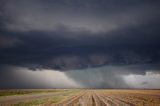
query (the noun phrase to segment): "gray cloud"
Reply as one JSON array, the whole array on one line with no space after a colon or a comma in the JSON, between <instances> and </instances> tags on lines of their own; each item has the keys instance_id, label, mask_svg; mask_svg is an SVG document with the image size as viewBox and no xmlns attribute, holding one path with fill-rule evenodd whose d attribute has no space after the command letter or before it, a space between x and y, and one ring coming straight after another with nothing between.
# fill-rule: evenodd
<instances>
[{"instance_id":1,"label":"gray cloud","mask_svg":"<svg viewBox=\"0 0 160 106\"><path fill-rule=\"evenodd\" d=\"M133 88L139 88L154 89L159 89L160 85L158 82L160 81L160 77L159 70L146 70L145 74L144 75L136 74L130 74L123 77L125 78L123 78L127 85Z\"/></svg>"},{"instance_id":2,"label":"gray cloud","mask_svg":"<svg viewBox=\"0 0 160 106\"><path fill-rule=\"evenodd\" d=\"M115 4L113 5L111 1L106 2L105 0L99 1L95 0L91 2L91 1L76 1L69 0L61 2L57 1L52 2L50 1L46 2L42 1L30 0L29 1L21 0L13 1L9 0L5 2L3 6L4 10L4 16L7 16L11 22L8 22L4 24L7 29L21 31L30 31L34 30L51 31L55 30L59 24L63 24L64 25L69 26L70 29L74 31L81 29L89 30L90 31L95 32L100 31L107 32L116 30L120 28L144 24L151 20L155 18L159 15L158 6L157 4L150 4L150 2L146 2L145 4L140 3L134 4L133 5L129 3L130 7L126 5L126 8L130 8L125 10L122 6L124 5L118 4L120 5ZM115 8L114 5L119 7L120 9ZM108 5L112 4L113 6L112 8Z\"/></svg>"},{"instance_id":3,"label":"gray cloud","mask_svg":"<svg viewBox=\"0 0 160 106\"><path fill-rule=\"evenodd\" d=\"M158 75L154 80L154 78L150 79L151 78L146 75L146 72L148 72L147 68L152 70L151 73L156 73L155 71L156 67L147 65L117 65L115 66L111 65L107 65L107 66L96 68L90 68L82 70L74 70L65 72L67 76L68 76L77 82L83 85L87 88L142 88L145 86L146 86L145 88L157 88L160 86L158 83L159 79ZM141 77L139 78L138 76L142 76L142 79ZM159 71L157 71L157 73L158 74ZM151 83L155 82L154 83L154 84ZM133 75L132 77L130 76ZM133 77L135 76L136 78ZM133 81L136 80L135 82ZM154 76L156 76L155 74ZM136 79L137 78L139 79ZM150 86L151 85L153 86Z\"/></svg>"},{"instance_id":4,"label":"gray cloud","mask_svg":"<svg viewBox=\"0 0 160 106\"><path fill-rule=\"evenodd\" d=\"M149 83L147 82L145 82L145 81L140 84L145 85Z\"/></svg>"},{"instance_id":5,"label":"gray cloud","mask_svg":"<svg viewBox=\"0 0 160 106\"><path fill-rule=\"evenodd\" d=\"M0 35L0 48L4 48L13 47L20 43L21 42L18 38L6 35L2 35L4 34Z\"/></svg>"},{"instance_id":6,"label":"gray cloud","mask_svg":"<svg viewBox=\"0 0 160 106\"><path fill-rule=\"evenodd\" d=\"M90 68L82 70L78 70L68 71L67 70L66 75L73 79L78 83L82 84L83 85L87 88L128 88L130 87L126 84L125 83L122 78L120 74L115 73L115 69L113 72L112 67L113 66L108 66L110 67L105 68L107 67L99 68Z\"/></svg>"},{"instance_id":7,"label":"gray cloud","mask_svg":"<svg viewBox=\"0 0 160 106\"><path fill-rule=\"evenodd\" d=\"M49 70L37 71L33 71L26 69L28 68L12 66L7 66L9 67L1 67L0 76L0 87L1 89L10 88L43 88L81 88L84 86L75 82L75 81L68 77L62 72L54 70Z\"/></svg>"}]
</instances>

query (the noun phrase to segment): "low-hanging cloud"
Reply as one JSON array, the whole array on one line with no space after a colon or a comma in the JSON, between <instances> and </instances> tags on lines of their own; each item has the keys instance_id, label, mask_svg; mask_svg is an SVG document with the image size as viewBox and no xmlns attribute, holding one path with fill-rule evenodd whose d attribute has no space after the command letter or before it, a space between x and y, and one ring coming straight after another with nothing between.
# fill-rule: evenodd
<instances>
[{"instance_id":1,"label":"low-hanging cloud","mask_svg":"<svg viewBox=\"0 0 160 106\"><path fill-rule=\"evenodd\" d=\"M46 70L46 69L35 71L30 70L24 67L22 67L10 66L1 68L0 77L0 81L1 83L0 88L150 88L155 89L159 88L159 72L157 67L157 70L155 66L143 65L123 65L125 66L119 65L116 66L108 65L103 67L90 68L78 70L73 70L62 72L58 70Z\"/></svg>"},{"instance_id":2,"label":"low-hanging cloud","mask_svg":"<svg viewBox=\"0 0 160 106\"><path fill-rule=\"evenodd\" d=\"M7 68L5 67L1 68L0 77L0 87L1 89L10 88L43 88L83 88L83 85L81 85L77 83L73 80L65 75L65 73L55 70L51 70L35 71L29 70L26 68L22 67L8 66Z\"/></svg>"},{"instance_id":3,"label":"low-hanging cloud","mask_svg":"<svg viewBox=\"0 0 160 106\"><path fill-rule=\"evenodd\" d=\"M131 87L132 88L139 88L154 89L158 89L160 88L160 84L158 83L160 80L160 75L159 70L146 70L146 73L144 75L136 74L130 74L123 77L123 78L127 85Z\"/></svg>"},{"instance_id":4,"label":"low-hanging cloud","mask_svg":"<svg viewBox=\"0 0 160 106\"><path fill-rule=\"evenodd\" d=\"M86 88L153 88L151 89L155 88L156 89L160 87L160 85L158 82L160 81L159 74L159 70L155 69L157 68L152 66L146 65L147 66L143 65L116 65L118 66L107 65L107 66L96 68L90 68L82 70L74 70L65 72L67 76L68 76L74 80L78 83L83 85ZM146 69L151 69L150 72ZM150 75L146 74L149 73L150 73Z\"/></svg>"}]
</instances>

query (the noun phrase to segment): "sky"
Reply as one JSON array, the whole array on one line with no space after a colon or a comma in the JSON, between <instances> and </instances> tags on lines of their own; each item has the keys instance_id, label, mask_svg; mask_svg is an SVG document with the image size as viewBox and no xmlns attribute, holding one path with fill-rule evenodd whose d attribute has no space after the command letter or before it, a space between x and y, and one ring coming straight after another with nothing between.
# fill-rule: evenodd
<instances>
[{"instance_id":1,"label":"sky","mask_svg":"<svg viewBox=\"0 0 160 106\"><path fill-rule=\"evenodd\" d=\"M159 31L160 25L160 2L157 0L130 0L132 1L124 0L13 0L0 0L0 88L130 88L153 89L160 89L160 29Z\"/></svg>"}]
</instances>

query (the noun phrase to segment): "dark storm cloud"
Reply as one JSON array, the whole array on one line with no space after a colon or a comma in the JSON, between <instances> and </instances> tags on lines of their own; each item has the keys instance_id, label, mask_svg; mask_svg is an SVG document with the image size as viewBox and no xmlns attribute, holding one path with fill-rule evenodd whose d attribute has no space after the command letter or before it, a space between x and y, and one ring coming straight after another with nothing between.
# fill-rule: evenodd
<instances>
[{"instance_id":1,"label":"dark storm cloud","mask_svg":"<svg viewBox=\"0 0 160 106\"><path fill-rule=\"evenodd\" d=\"M18 40L16 38L12 38L4 36L0 36L0 45L1 49L3 47L7 47L14 46L17 42L18 44Z\"/></svg>"},{"instance_id":2,"label":"dark storm cloud","mask_svg":"<svg viewBox=\"0 0 160 106\"><path fill-rule=\"evenodd\" d=\"M145 40L136 36L126 37L135 32L129 31L125 33L127 36L123 35L119 38L121 32L119 30L119 35L112 35L99 37L101 33L99 33L93 37L90 36L91 33L85 32L78 32L80 33L68 31L61 29L63 30L51 32L37 31L26 32L22 32L16 33L18 32L7 33L8 35L12 34L12 42L6 42L5 40L6 47L1 48L1 58L0 62L4 64L12 64L16 65L25 66L35 69L37 68L41 69L45 68L52 69L57 69L66 70L83 68L100 66L108 64L132 64L159 63L160 53L159 46L158 37L150 37ZM63 37L64 33L65 35L74 36L78 33L78 37ZM18 39L19 42L13 42L14 38ZM12 46L6 46L12 44ZM146 35L142 35L142 37Z\"/></svg>"},{"instance_id":3,"label":"dark storm cloud","mask_svg":"<svg viewBox=\"0 0 160 106\"><path fill-rule=\"evenodd\" d=\"M120 64L124 65L131 64L159 64L160 60L160 46L159 39L160 41L159 30L160 24L159 20L160 16L159 9L159 2L154 0L153 1L147 0L138 1L138 0L127 2L129 1L98 0L55 0L51 1L49 0L45 1L41 0L19 0L13 1L9 0L1 1L0 14L0 51L0 64L8 64L27 67L33 70L40 69L58 69L62 70L81 69L91 67L95 67L107 65L115 65Z\"/></svg>"},{"instance_id":4,"label":"dark storm cloud","mask_svg":"<svg viewBox=\"0 0 160 106\"><path fill-rule=\"evenodd\" d=\"M160 2L156 0L133 0L131 1L125 0L52 0L1 0L0 3L0 82L1 80L0 88L53 88L62 87L99 88L125 88L136 87L144 88L142 87L151 88L159 88L158 82L160 78L152 76L147 77L146 72L159 72L160 68L160 33L159 29L160 25L160 6L159 8ZM155 81L148 80L153 78ZM131 80L139 80L136 82Z\"/></svg>"}]
</instances>

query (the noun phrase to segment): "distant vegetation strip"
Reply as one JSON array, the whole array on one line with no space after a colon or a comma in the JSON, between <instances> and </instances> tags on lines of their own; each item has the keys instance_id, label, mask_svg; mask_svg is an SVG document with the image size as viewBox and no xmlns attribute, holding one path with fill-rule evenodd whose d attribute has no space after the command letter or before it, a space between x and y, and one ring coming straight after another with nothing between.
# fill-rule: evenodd
<instances>
[{"instance_id":1,"label":"distant vegetation strip","mask_svg":"<svg viewBox=\"0 0 160 106\"><path fill-rule=\"evenodd\" d=\"M60 92L69 91L65 89L8 89L6 90L0 90L0 97L3 96L19 95L29 94L38 93L45 93L56 92Z\"/></svg>"}]
</instances>

